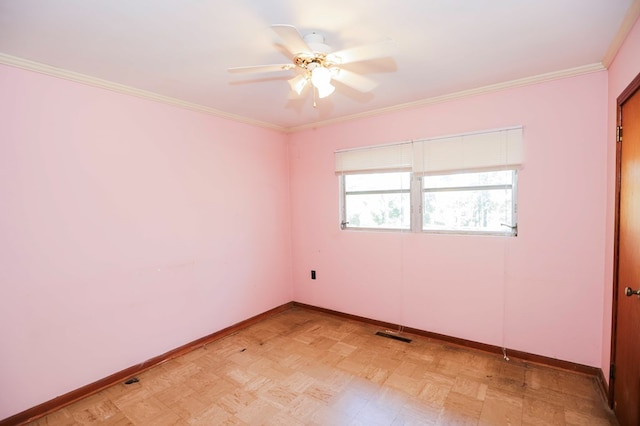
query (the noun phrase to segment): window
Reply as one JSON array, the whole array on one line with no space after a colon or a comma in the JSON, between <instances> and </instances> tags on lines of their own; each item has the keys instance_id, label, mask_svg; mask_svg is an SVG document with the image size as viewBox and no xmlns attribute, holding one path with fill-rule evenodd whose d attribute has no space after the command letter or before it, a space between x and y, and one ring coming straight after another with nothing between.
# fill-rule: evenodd
<instances>
[{"instance_id":1,"label":"window","mask_svg":"<svg viewBox=\"0 0 640 426\"><path fill-rule=\"evenodd\" d=\"M481 172L434 175L412 178L412 172L368 173L341 175L342 200L341 229L372 229L405 230L446 233L467 233L505 235L516 235L516 170L498 170ZM416 208L412 209L411 199L415 202Z\"/></svg>"},{"instance_id":2,"label":"window","mask_svg":"<svg viewBox=\"0 0 640 426\"><path fill-rule=\"evenodd\" d=\"M340 223L342 229L366 229L409 230L415 232L461 233L504 235L517 235L517 171L523 159L522 127L510 128L388 145L373 146L336 152L336 169L340 182Z\"/></svg>"},{"instance_id":3,"label":"window","mask_svg":"<svg viewBox=\"0 0 640 426\"><path fill-rule=\"evenodd\" d=\"M380 229L410 229L410 172L405 172L375 173L347 175L343 176L343 214L342 227Z\"/></svg>"},{"instance_id":4,"label":"window","mask_svg":"<svg viewBox=\"0 0 640 426\"><path fill-rule=\"evenodd\" d=\"M422 178L422 230L427 231L478 233L499 233L516 234L516 215L515 192L517 172L513 170L501 170L484 172L426 176Z\"/></svg>"}]
</instances>

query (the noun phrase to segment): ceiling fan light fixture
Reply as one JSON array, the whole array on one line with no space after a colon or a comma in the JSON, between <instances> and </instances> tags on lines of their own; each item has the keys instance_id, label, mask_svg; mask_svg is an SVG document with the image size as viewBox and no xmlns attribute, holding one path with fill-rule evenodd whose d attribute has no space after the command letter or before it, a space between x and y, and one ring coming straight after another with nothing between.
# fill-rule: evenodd
<instances>
[{"instance_id":1,"label":"ceiling fan light fixture","mask_svg":"<svg viewBox=\"0 0 640 426\"><path fill-rule=\"evenodd\" d=\"M306 86L308 80L307 76L303 75L299 75L289 80L288 81L291 88L297 95L301 95L302 92Z\"/></svg>"},{"instance_id":2,"label":"ceiling fan light fixture","mask_svg":"<svg viewBox=\"0 0 640 426\"><path fill-rule=\"evenodd\" d=\"M331 73L328 69L321 65L320 65L313 68L311 72L311 79L312 83L315 87L319 89L323 87L330 86L332 87L330 83L332 78Z\"/></svg>"},{"instance_id":3,"label":"ceiling fan light fixture","mask_svg":"<svg viewBox=\"0 0 640 426\"><path fill-rule=\"evenodd\" d=\"M318 97L321 99L329 96L335 91L335 87L331 83L332 74L331 74L330 70L321 64L317 64L311 71L311 81L313 85L318 91Z\"/></svg>"},{"instance_id":4,"label":"ceiling fan light fixture","mask_svg":"<svg viewBox=\"0 0 640 426\"><path fill-rule=\"evenodd\" d=\"M318 91L318 98L322 99L327 97L332 94L335 90L334 86L330 84L327 84L327 85L319 87L315 86Z\"/></svg>"}]
</instances>

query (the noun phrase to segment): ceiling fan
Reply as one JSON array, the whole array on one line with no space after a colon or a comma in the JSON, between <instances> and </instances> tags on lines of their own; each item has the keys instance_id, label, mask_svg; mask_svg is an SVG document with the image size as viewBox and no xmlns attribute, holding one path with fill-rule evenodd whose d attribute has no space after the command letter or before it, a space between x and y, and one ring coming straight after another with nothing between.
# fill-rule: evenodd
<instances>
[{"instance_id":1,"label":"ceiling fan","mask_svg":"<svg viewBox=\"0 0 640 426\"><path fill-rule=\"evenodd\" d=\"M303 37L293 25L272 25L272 29L283 40L285 49L292 55L292 63L237 67L227 69L231 73L261 73L293 70L298 74L288 81L293 93L300 96L306 88L310 86L314 88L314 107L316 107L315 97L324 98L332 94L336 88L330 82L337 81L361 92L369 92L379 84L373 80L341 67L347 64L392 56L396 50L396 44L390 40L332 52L330 47L324 43L324 36L319 33L313 32Z\"/></svg>"}]
</instances>

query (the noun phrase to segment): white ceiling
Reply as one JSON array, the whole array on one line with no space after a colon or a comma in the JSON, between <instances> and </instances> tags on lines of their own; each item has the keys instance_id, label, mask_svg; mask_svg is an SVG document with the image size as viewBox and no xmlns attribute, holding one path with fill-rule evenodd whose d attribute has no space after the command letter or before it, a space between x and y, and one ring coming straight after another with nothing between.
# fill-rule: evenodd
<instances>
[{"instance_id":1,"label":"white ceiling","mask_svg":"<svg viewBox=\"0 0 640 426\"><path fill-rule=\"evenodd\" d=\"M17 57L177 99L252 121L267 123L273 127L293 129L420 101L494 84L577 68L591 69L605 61L628 12L637 6L638 0L325 0L315 2L300 0L0 0L0 58ZM226 72L229 67L284 63L289 61L278 37L269 27L273 24L292 24L303 34L315 31L325 35L325 42L335 50L391 39L398 44L398 53L393 57L348 65L350 70L359 72L381 83L373 92L363 94L336 82L337 91L313 108L310 92L302 99L290 100L287 80L294 75L293 71L254 75L237 75Z\"/></svg>"}]
</instances>

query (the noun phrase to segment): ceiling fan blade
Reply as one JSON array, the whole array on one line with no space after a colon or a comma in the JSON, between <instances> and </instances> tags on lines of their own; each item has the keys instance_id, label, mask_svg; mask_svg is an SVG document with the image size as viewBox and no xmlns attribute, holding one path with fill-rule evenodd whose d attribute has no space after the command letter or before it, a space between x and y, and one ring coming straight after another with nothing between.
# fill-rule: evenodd
<instances>
[{"instance_id":1,"label":"ceiling fan blade","mask_svg":"<svg viewBox=\"0 0 640 426\"><path fill-rule=\"evenodd\" d=\"M332 76L333 80L335 80L353 88L361 92L368 92L372 90L377 87L379 83L373 80L356 73L344 69L338 68L332 68L336 70Z\"/></svg>"},{"instance_id":2,"label":"ceiling fan blade","mask_svg":"<svg viewBox=\"0 0 640 426\"><path fill-rule=\"evenodd\" d=\"M285 46L293 56L299 53L310 52L311 50L298 31L294 26L281 24L273 25L272 26L273 31L279 35L283 41Z\"/></svg>"},{"instance_id":3,"label":"ceiling fan blade","mask_svg":"<svg viewBox=\"0 0 640 426\"><path fill-rule=\"evenodd\" d=\"M397 52L397 45L393 40L383 41L383 42L350 48L331 53L327 56L327 60L340 64L344 64L375 59L392 56Z\"/></svg>"},{"instance_id":4,"label":"ceiling fan blade","mask_svg":"<svg viewBox=\"0 0 640 426\"><path fill-rule=\"evenodd\" d=\"M293 64L273 64L271 65L265 65L249 66L229 68L228 72L237 74L254 73L260 73L280 71L285 70L289 70L295 67Z\"/></svg>"}]
</instances>

